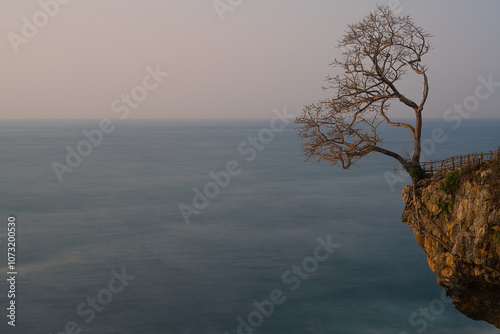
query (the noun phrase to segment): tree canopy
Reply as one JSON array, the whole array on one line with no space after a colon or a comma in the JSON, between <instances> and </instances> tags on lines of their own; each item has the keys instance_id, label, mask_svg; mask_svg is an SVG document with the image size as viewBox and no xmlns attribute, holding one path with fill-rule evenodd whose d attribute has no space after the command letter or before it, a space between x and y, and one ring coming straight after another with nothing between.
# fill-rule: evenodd
<instances>
[{"instance_id":1,"label":"tree canopy","mask_svg":"<svg viewBox=\"0 0 500 334\"><path fill-rule=\"evenodd\" d=\"M342 74L327 77L328 88L336 91L335 96L306 106L296 121L299 125L299 136L307 140L302 148L307 160L327 161L335 165L340 164L345 170L371 152L375 151L397 159L407 171L415 168L420 169L422 114L429 92L429 84L427 74L427 68L422 62L423 57L431 50L430 35L414 23L410 16L397 16L388 6L379 6L361 21L350 25L338 45L342 53L341 59L335 59L331 66L341 70ZM384 122L391 126L407 128L413 137L413 155L406 157L382 147L379 126ZM422 83L421 96L418 100L414 100L405 95L400 88L400 82L407 75L409 70L420 77ZM389 114L391 103L397 103L408 109L415 116L415 123L395 122Z\"/></svg>"}]
</instances>

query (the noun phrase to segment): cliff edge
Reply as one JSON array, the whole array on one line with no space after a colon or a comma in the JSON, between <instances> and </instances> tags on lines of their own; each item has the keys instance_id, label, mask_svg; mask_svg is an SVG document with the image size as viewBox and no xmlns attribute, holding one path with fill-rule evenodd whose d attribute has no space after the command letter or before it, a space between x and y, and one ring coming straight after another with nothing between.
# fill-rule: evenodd
<instances>
[{"instance_id":1,"label":"cliff edge","mask_svg":"<svg viewBox=\"0 0 500 334\"><path fill-rule=\"evenodd\" d=\"M444 287L447 293L452 299L456 309L475 320L484 320L500 328L500 161L493 161L466 169L440 173L430 178L419 181L413 185L405 186L403 196L406 205L401 220L411 227L418 243L426 251L429 266L437 276L438 284Z\"/></svg>"}]
</instances>

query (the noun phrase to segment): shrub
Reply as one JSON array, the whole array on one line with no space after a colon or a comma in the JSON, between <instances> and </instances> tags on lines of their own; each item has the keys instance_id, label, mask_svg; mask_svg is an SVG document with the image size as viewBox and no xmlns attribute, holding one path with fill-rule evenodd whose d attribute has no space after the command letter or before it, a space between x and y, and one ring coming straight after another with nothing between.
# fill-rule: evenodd
<instances>
[{"instance_id":1,"label":"shrub","mask_svg":"<svg viewBox=\"0 0 500 334\"><path fill-rule=\"evenodd\" d=\"M437 204L438 208L442 210L446 215L450 214L453 204L448 202L444 199L441 197L439 197Z\"/></svg>"},{"instance_id":2,"label":"shrub","mask_svg":"<svg viewBox=\"0 0 500 334\"><path fill-rule=\"evenodd\" d=\"M413 179L417 180L417 181L425 178L426 176L426 174L424 170L419 166L412 166L408 169L408 173L412 178Z\"/></svg>"},{"instance_id":3,"label":"shrub","mask_svg":"<svg viewBox=\"0 0 500 334\"><path fill-rule=\"evenodd\" d=\"M461 182L462 173L458 171L453 171L447 175L442 183L441 182L440 189L443 191L447 194L454 194L459 187Z\"/></svg>"},{"instance_id":4,"label":"shrub","mask_svg":"<svg viewBox=\"0 0 500 334\"><path fill-rule=\"evenodd\" d=\"M497 245L500 245L500 230L496 230L493 235L493 243Z\"/></svg>"}]
</instances>

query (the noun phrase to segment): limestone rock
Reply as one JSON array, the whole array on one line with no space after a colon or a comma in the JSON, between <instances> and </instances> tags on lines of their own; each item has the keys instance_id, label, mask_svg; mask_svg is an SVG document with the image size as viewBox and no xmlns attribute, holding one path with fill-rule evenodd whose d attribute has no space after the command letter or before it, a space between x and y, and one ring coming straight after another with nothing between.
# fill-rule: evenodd
<instances>
[{"instance_id":1,"label":"limestone rock","mask_svg":"<svg viewBox=\"0 0 500 334\"><path fill-rule=\"evenodd\" d=\"M457 309L472 319L488 321L500 329L500 162L494 162L464 170L441 174L405 187L402 194L406 205L402 217L403 222L411 227L418 243L427 253L429 266L437 276L438 284L444 287Z\"/></svg>"}]
</instances>

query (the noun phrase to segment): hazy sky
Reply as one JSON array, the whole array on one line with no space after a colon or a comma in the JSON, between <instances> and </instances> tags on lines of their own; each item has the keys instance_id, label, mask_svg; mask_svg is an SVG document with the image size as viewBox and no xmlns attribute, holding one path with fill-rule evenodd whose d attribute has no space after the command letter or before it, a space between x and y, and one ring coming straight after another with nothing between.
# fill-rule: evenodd
<instances>
[{"instance_id":1,"label":"hazy sky","mask_svg":"<svg viewBox=\"0 0 500 334\"><path fill-rule=\"evenodd\" d=\"M2 0L0 6L1 38L0 118L111 118L122 115L111 110L126 106L121 94L134 94L141 101L130 108L129 118L270 118L273 108L286 106L291 113L298 114L304 105L333 93L321 90L326 75L336 73L328 65L339 54L336 45L348 24L360 20L379 4L386 4L390 1L318 0L217 0L233 10L224 12L222 21L215 8L213 0L36 0ZM414 16L414 21L433 35L434 48L424 61L429 67L431 93L425 112L427 117L442 117L448 108L474 94L481 76L500 82L499 0L400 0L401 14ZM498 117L500 108L500 86L487 100L481 102L473 117ZM148 78L144 89L143 80L148 74L147 66L152 71L159 66L160 72L169 72L168 77ZM401 117L412 116L403 107L393 113ZM52 16L43 13L39 3L45 4ZM35 31L30 26L34 21L38 26Z\"/></svg>"}]
</instances>

